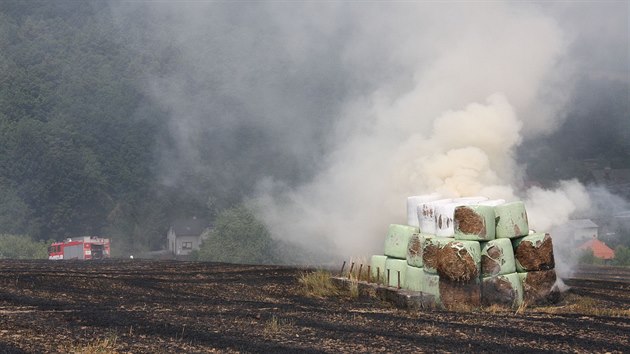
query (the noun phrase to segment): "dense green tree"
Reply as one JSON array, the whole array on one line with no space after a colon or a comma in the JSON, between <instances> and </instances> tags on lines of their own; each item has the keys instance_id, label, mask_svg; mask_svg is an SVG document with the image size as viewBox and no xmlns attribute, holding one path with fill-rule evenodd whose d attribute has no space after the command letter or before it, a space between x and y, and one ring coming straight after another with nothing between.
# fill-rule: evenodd
<instances>
[{"instance_id":1,"label":"dense green tree","mask_svg":"<svg viewBox=\"0 0 630 354\"><path fill-rule=\"evenodd\" d=\"M252 264L256 263L261 264L268 264L276 261L273 251L273 242L267 229L247 208L242 206L237 207L225 210L217 216L213 229L209 231L204 235L205 239L198 254L198 259L208 261Z\"/></svg>"}]
</instances>

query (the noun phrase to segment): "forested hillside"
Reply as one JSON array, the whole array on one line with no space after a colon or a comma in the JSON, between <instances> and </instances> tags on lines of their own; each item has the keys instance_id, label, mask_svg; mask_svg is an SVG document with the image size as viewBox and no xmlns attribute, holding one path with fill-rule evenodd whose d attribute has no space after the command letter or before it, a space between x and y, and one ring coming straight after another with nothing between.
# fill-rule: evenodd
<instances>
[{"instance_id":1,"label":"forested hillside","mask_svg":"<svg viewBox=\"0 0 630 354\"><path fill-rule=\"evenodd\" d=\"M144 70L158 70L149 57L139 55L123 43L125 39L113 26L106 3L66 1L41 2L3 1L0 5L0 172L0 233L26 234L38 239L58 239L69 236L104 233L124 239L132 248L159 248L163 240L153 237L164 232L173 209L185 214L186 208L177 206L179 195L169 195L169 190L155 183L155 146L164 114L146 99L136 86ZM192 209L204 208L193 204Z\"/></svg>"}]
</instances>

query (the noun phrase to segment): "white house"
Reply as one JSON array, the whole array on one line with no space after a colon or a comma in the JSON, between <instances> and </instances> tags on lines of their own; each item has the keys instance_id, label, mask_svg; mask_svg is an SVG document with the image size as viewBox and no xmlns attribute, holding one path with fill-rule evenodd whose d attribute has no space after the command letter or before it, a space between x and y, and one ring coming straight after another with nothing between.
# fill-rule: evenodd
<instances>
[{"instance_id":1,"label":"white house","mask_svg":"<svg viewBox=\"0 0 630 354\"><path fill-rule=\"evenodd\" d=\"M169 228L167 235L167 248L173 255L178 256L189 255L194 250L198 250L202 241L201 237L204 231L209 227L208 223L204 220L193 217L189 219L182 219L174 221Z\"/></svg>"},{"instance_id":2,"label":"white house","mask_svg":"<svg viewBox=\"0 0 630 354\"><path fill-rule=\"evenodd\" d=\"M566 225L569 229L571 233L572 237L574 243L582 243L592 239L598 239L598 225L589 219L576 219L574 220L569 220Z\"/></svg>"}]
</instances>

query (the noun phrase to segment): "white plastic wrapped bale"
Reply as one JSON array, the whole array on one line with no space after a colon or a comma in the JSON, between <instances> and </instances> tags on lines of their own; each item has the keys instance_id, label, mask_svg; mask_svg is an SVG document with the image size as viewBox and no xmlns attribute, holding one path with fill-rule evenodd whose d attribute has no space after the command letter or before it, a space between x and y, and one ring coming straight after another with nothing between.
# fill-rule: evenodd
<instances>
[{"instance_id":1,"label":"white plastic wrapped bale","mask_svg":"<svg viewBox=\"0 0 630 354\"><path fill-rule=\"evenodd\" d=\"M555 265L552 240L551 236L547 233L535 233L524 237L515 239L512 241L516 263L516 270L519 272L538 271L554 269Z\"/></svg>"},{"instance_id":2,"label":"white plastic wrapped bale","mask_svg":"<svg viewBox=\"0 0 630 354\"><path fill-rule=\"evenodd\" d=\"M435 229L436 227L435 235L439 237L453 237L455 233L454 220L454 216L455 208L459 206L471 205L479 203L481 201L488 200L484 197L471 197L469 198L460 198L454 199L450 202L441 204L435 206L434 215L435 213Z\"/></svg>"},{"instance_id":3,"label":"white plastic wrapped bale","mask_svg":"<svg viewBox=\"0 0 630 354\"><path fill-rule=\"evenodd\" d=\"M422 244L423 249L422 252L423 261L423 265L425 272L433 274L437 274L437 270L439 259L440 250L450 242L454 240L454 238L449 238L427 237Z\"/></svg>"},{"instance_id":4,"label":"white plastic wrapped bale","mask_svg":"<svg viewBox=\"0 0 630 354\"><path fill-rule=\"evenodd\" d=\"M386 271L385 275L386 283L391 287L401 287L405 284L406 278L406 274L407 266L406 260L402 259L398 259L388 258L385 264ZM400 283L399 280L399 273L400 275Z\"/></svg>"},{"instance_id":5,"label":"white plastic wrapped bale","mask_svg":"<svg viewBox=\"0 0 630 354\"><path fill-rule=\"evenodd\" d=\"M517 202L507 203L495 206L496 230L496 238L515 238L527 235L529 232L529 228L527 214L524 203L518 200Z\"/></svg>"},{"instance_id":6,"label":"white plastic wrapped bale","mask_svg":"<svg viewBox=\"0 0 630 354\"><path fill-rule=\"evenodd\" d=\"M556 283L557 278L556 275L555 270L538 271L519 273L518 274L522 282L524 297L524 301L530 304L534 304L536 303L541 304L556 303L560 298L560 293Z\"/></svg>"},{"instance_id":7,"label":"white plastic wrapped bale","mask_svg":"<svg viewBox=\"0 0 630 354\"><path fill-rule=\"evenodd\" d=\"M454 213L454 219L455 239L462 240L469 240L484 241L493 240L495 237L495 218L494 207L480 204L478 205L456 206Z\"/></svg>"},{"instance_id":8,"label":"white plastic wrapped bale","mask_svg":"<svg viewBox=\"0 0 630 354\"><path fill-rule=\"evenodd\" d=\"M416 267L423 267L422 253L423 247L423 243L426 238L434 237L431 235L421 233L412 235L409 241L406 258L408 265Z\"/></svg>"},{"instance_id":9,"label":"white plastic wrapped bale","mask_svg":"<svg viewBox=\"0 0 630 354\"><path fill-rule=\"evenodd\" d=\"M436 231L435 216L435 207L438 205L448 203L452 201L452 199L441 199L437 200L423 203L421 203L418 207L417 213L420 224L420 231L425 234L430 234L435 235Z\"/></svg>"},{"instance_id":10,"label":"white plastic wrapped bale","mask_svg":"<svg viewBox=\"0 0 630 354\"><path fill-rule=\"evenodd\" d=\"M449 242L440 249L438 253L437 272L442 280L458 283L467 283L478 279L480 273L481 261L481 256L480 243L476 241L455 240Z\"/></svg>"},{"instance_id":11,"label":"white plastic wrapped bale","mask_svg":"<svg viewBox=\"0 0 630 354\"><path fill-rule=\"evenodd\" d=\"M441 305L440 294L440 280L439 275L427 273L425 272L424 276L423 293L433 297L435 305Z\"/></svg>"},{"instance_id":12,"label":"white plastic wrapped bale","mask_svg":"<svg viewBox=\"0 0 630 354\"><path fill-rule=\"evenodd\" d=\"M504 238L481 243L481 276L484 277L507 274L516 272L515 259L511 240Z\"/></svg>"},{"instance_id":13,"label":"white plastic wrapped bale","mask_svg":"<svg viewBox=\"0 0 630 354\"><path fill-rule=\"evenodd\" d=\"M422 204L430 201L437 200L440 198L439 194L434 193L434 194L416 196L412 196L407 198L407 224L411 226L418 227L420 226L419 221L418 211L418 207Z\"/></svg>"},{"instance_id":14,"label":"white plastic wrapped bale","mask_svg":"<svg viewBox=\"0 0 630 354\"><path fill-rule=\"evenodd\" d=\"M423 291L424 275L425 274L423 268L416 267L407 265L405 277L405 283L404 288L413 291Z\"/></svg>"},{"instance_id":15,"label":"white plastic wrapped bale","mask_svg":"<svg viewBox=\"0 0 630 354\"><path fill-rule=\"evenodd\" d=\"M370 263L370 268L371 277L370 281L379 284L385 284L385 271L387 256L381 255L372 255Z\"/></svg>"},{"instance_id":16,"label":"white plastic wrapped bale","mask_svg":"<svg viewBox=\"0 0 630 354\"><path fill-rule=\"evenodd\" d=\"M470 282L464 283L448 281L440 276L439 285L439 296L442 306L447 309L470 308L470 306L477 307L481 305L481 283L479 278L476 278Z\"/></svg>"},{"instance_id":17,"label":"white plastic wrapped bale","mask_svg":"<svg viewBox=\"0 0 630 354\"><path fill-rule=\"evenodd\" d=\"M412 226L395 224L391 224L388 229L388 233L385 240L384 253L386 256L400 259L405 259L407 254L407 249L409 240L413 234L419 233L418 228Z\"/></svg>"},{"instance_id":18,"label":"white plastic wrapped bale","mask_svg":"<svg viewBox=\"0 0 630 354\"><path fill-rule=\"evenodd\" d=\"M517 273L506 274L483 278L482 283L482 304L488 306L494 304L498 304L517 307L523 302L523 290L520 278Z\"/></svg>"}]
</instances>

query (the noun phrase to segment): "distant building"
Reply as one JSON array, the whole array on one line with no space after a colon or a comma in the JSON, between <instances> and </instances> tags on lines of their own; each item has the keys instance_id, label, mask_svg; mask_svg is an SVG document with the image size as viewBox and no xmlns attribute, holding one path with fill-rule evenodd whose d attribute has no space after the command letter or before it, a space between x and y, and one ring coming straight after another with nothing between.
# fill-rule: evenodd
<instances>
[{"instance_id":1,"label":"distant building","mask_svg":"<svg viewBox=\"0 0 630 354\"><path fill-rule=\"evenodd\" d=\"M561 233L564 235L566 235L564 239L574 246L579 245L593 238L599 238L598 228L599 230L599 226L589 219L575 219L568 221L563 225L554 230L554 233Z\"/></svg>"},{"instance_id":2,"label":"distant building","mask_svg":"<svg viewBox=\"0 0 630 354\"><path fill-rule=\"evenodd\" d=\"M191 251L199 249L202 241L202 235L209 225L205 220L194 217L193 218L176 220L171 225L167 234L167 250L176 256L181 256L190 255Z\"/></svg>"},{"instance_id":3,"label":"distant building","mask_svg":"<svg viewBox=\"0 0 630 354\"><path fill-rule=\"evenodd\" d=\"M604 260L612 260L615 256L614 251L603 242L599 240L595 237L592 238L581 245L579 247L580 250L585 250L590 249L595 257Z\"/></svg>"}]
</instances>

